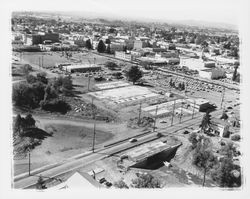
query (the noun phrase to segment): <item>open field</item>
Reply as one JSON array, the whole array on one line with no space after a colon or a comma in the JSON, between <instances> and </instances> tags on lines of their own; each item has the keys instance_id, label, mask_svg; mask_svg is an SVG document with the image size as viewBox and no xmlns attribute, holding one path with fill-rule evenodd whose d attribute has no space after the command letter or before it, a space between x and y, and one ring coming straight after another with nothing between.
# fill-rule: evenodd
<instances>
[{"instance_id":1,"label":"open field","mask_svg":"<svg viewBox=\"0 0 250 199\"><path fill-rule=\"evenodd\" d=\"M81 125L77 125L67 124L60 124L51 122L51 123L44 124L44 130L48 132L53 133L53 136L45 139L40 146L36 147L31 153L32 157L32 164L36 164L43 165L47 161L51 163L57 160L70 157L77 154L81 151L85 149L90 149L92 145L93 139L93 128L91 129ZM97 145L109 140L113 137L112 133L102 131L97 128L96 135L96 143ZM15 172L20 172L28 169L27 165L23 165L24 168L20 165L26 162L22 160L15 160L14 167L16 167ZM35 166L37 165L32 165Z\"/></svg>"}]
</instances>

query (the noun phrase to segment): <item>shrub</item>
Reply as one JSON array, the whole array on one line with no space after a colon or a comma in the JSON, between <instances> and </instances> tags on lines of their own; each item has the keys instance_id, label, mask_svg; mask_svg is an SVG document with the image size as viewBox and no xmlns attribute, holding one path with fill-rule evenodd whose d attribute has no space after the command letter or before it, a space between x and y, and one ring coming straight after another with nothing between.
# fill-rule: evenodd
<instances>
[{"instance_id":1,"label":"shrub","mask_svg":"<svg viewBox=\"0 0 250 199\"><path fill-rule=\"evenodd\" d=\"M231 136L231 140L235 141L239 141L240 139L240 135L238 134L233 135Z\"/></svg>"},{"instance_id":2,"label":"shrub","mask_svg":"<svg viewBox=\"0 0 250 199\"><path fill-rule=\"evenodd\" d=\"M41 104L41 108L46 111L54 112L58 112L64 114L66 114L69 110L70 112L71 108L69 104L62 100L54 99L50 101L42 101Z\"/></svg>"},{"instance_id":3,"label":"shrub","mask_svg":"<svg viewBox=\"0 0 250 199\"><path fill-rule=\"evenodd\" d=\"M190 143L191 142L193 150L195 148L196 148L198 142L197 135L198 137L197 133L193 132L192 132L189 137L188 139Z\"/></svg>"}]
</instances>

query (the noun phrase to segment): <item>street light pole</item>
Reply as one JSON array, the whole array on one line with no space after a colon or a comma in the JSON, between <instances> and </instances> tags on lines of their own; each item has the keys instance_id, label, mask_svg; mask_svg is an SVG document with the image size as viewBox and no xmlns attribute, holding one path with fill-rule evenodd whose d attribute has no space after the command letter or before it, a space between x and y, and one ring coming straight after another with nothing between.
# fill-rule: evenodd
<instances>
[{"instance_id":1,"label":"street light pole","mask_svg":"<svg viewBox=\"0 0 250 199\"><path fill-rule=\"evenodd\" d=\"M140 124L141 114L141 108L142 102L140 102L139 112L138 123L137 122L138 126Z\"/></svg>"},{"instance_id":2,"label":"street light pole","mask_svg":"<svg viewBox=\"0 0 250 199\"><path fill-rule=\"evenodd\" d=\"M224 102L225 92L225 87L223 87L223 91L222 95L221 104L220 108L222 109L222 106Z\"/></svg>"},{"instance_id":3,"label":"street light pole","mask_svg":"<svg viewBox=\"0 0 250 199\"><path fill-rule=\"evenodd\" d=\"M177 100L174 100L174 102L172 114L171 123L171 127L173 124L173 120L175 108L175 101Z\"/></svg>"},{"instance_id":4,"label":"street light pole","mask_svg":"<svg viewBox=\"0 0 250 199\"><path fill-rule=\"evenodd\" d=\"M96 131L96 118L94 121L94 133L93 137L92 150L93 154L95 149L95 147L94 149L95 145L95 141Z\"/></svg>"},{"instance_id":5,"label":"street light pole","mask_svg":"<svg viewBox=\"0 0 250 199\"><path fill-rule=\"evenodd\" d=\"M155 119L154 123L153 132L155 131L156 125L156 120L157 116L158 106L156 106Z\"/></svg>"}]
</instances>

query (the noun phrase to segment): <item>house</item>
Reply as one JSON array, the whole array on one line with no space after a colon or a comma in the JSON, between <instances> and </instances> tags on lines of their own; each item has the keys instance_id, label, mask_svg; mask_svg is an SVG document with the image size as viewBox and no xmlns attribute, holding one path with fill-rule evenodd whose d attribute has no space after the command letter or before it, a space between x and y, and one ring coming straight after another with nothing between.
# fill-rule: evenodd
<instances>
[{"instance_id":1,"label":"house","mask_svg":"<svg viewBox=\"0 0 250 199\"><path fill-rule=\"evenodd\" d=\"M131 61L132 57L130 56L132 55L127 53L123 51L118 52L120 51L115 51L115 57L119 59L130 61Z\"/></svg>"},{"instance_id":2,"label":"house","mask_svg":"<svg viewBox=\"0 0 250 199\"><path fill-rule=\"evenodd\" d=\"M79 172L75 172L73 175L64 182L48 189L53 190L70 189L80 189L85 188L89 189L94 188L101 188L101 184L94 179L93 177L86 173L82 173L80 174Z\"/></svg>"},{"instance_id":3,"label":"house","mask_svg":"<svg viewBox=\"0 0 250 199\"><path fill-rule=\"evenodd\" d=\"M228 122L217 118L213 118L212 120L211 118L211 128L215 135L219 135L221 137L229 137L229 128L230 126Z\"/></svg>"}]
</instances>

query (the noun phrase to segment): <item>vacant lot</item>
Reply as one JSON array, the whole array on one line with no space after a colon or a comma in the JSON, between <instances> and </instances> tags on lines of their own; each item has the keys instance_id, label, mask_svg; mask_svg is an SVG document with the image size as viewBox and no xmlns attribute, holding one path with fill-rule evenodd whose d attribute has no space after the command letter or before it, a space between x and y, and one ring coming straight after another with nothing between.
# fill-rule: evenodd
<instances>
[{"instance_id":1,"label":"vacant lot","mask_svg":"<svg viewBox=\"0 0 250 199\"><path fill-rule=\"evenodd\" d=\"M37 147L32 151L31 156L32 170L36 168L44 165L53 163L78 154L87 150L91 148L93 139L93 128L83 126L80 122L77 126L77 124L66 124L66 122L58 123L54 123L52 120L50 123L47 121L43 121L38 125L42 127L48 132L53 133L53 137L50 137L44 140L41 145ZM14 171L15 175L24 172L28 172L28 161L27 157L22 157L14 160ZM96 145L103 143L109 140L113 137L112 133L102 131L97 128L96 133L96 137L95 141Z\"/></svg>"}]
</instances>

